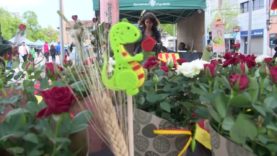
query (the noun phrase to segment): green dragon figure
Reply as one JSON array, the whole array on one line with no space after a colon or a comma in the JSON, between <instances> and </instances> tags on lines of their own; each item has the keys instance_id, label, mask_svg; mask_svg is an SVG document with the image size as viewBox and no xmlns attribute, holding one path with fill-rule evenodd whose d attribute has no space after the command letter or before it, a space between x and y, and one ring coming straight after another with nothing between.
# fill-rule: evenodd
<instances>
[{"instance_id":1,"label":"green dragon figure","mask_svg":"<svg viewBox=\"0 0 277 156\"><path fill-rule=\"evenodd\" d=\"M111 48L113 52L115 61L115 68L111 77L112 78L108 78L107 69L108 63L107 56L104 56L104 63L101 74L102 76L102 80L105 86L110 89L117 90L125 90L128 95L136 95L139 91L139 87L143 84L145 79L144 72L143 68L138 62L143 60L143 54L136 54L135 56L131 56L128 52L124 47L125 44L134 43L141 38L141 33L139 29L131 23L123 21L112 26L109 35L110 40Z\"/></svg>"}]
</instances>

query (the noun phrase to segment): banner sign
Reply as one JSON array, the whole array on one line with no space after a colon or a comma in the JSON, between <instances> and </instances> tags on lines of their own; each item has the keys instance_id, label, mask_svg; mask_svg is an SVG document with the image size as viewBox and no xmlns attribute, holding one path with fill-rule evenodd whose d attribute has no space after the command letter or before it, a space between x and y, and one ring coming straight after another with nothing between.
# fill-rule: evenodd
<instances>
[{"instance_id":1,"label":"banner sign","mask_svg":"<svg viewBox=\"0 0 277 156\"><path fill-rule=\"evenodd\" d=\"M212 28L212 39L213 47L213 51L219 53L223 53L225 52L225 48L224 31L224 25L221 19L218 19L213 23Z\"/></svg>"},{"instance_id":2,"label":"banner sign","mask_svg":"<svg viewBox=\"0 0 277 156\"><path fill-rule=\"evenodd\" d=\"M100 3L100 22L110 23L111 24L116 24L114 23L118 22L119 18L119 7L118 0L101 0Z\"/></svg>"}]
</instances>

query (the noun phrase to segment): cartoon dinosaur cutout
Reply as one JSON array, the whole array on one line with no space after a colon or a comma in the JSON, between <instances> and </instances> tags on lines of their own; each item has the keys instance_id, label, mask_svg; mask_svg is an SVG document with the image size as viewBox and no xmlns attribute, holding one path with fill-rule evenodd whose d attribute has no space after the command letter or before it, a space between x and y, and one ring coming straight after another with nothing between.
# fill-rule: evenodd
<instances>
[{"instance_id":1,"label":"cartoon dinosaur cutout","mask_svg":"<svg viewBox=\"0 0 277 156\"><path fill-rule=\"evenodd\" d=\"M128 52L124 47L125 44L134 43L141 38L141 33L139 29L131 23L123 21L112 26L109 33L111 48L113 52L115 61L115 67L112 75L110 79L107 74L107 69L108 63L107 56L104 56L104 64L101 73L103 82L106 87L113 90L125 90L128 95L136 95L139 91L139 87L143 85L145 78L144 71L142 67L138 62L143 60L143 54L136 54L135 56L131 56Z\"/></svg>"}]
</instances>

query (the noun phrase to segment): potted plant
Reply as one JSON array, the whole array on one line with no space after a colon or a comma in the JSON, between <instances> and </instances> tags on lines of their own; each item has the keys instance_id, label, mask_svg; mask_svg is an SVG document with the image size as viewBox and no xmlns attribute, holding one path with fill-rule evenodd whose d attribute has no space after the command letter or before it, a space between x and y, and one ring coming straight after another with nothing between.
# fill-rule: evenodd
<instances>
[{"instance_id":1,"label":"potted plant","mask_svg":"<svg viewBox=\"0 0 277 156\"><path fill-rule=\"evenodd\" d=\"M277 151L276 147L277 145L277 107L276 103L277 97L277 75L277 66L272 58L257 58L252 55L244 55L236 53L226 53L223 61L219 60L212 60L209 64L205 65L205 69L199 77L198 81L194 85L192 92L199 95L202 104L206 106L210 123L212 130L216 132L228 140L239 145L244 149L249 151L258 156L275 156ZM237 150L234 149L220 155L226 155ZM259 59L263 62L258 62Z\"/></svg>"},{"instance_id":2,"label":"potted plant","mask_svg":"<svg viewBox=\"0 0 277 156\"><path fill-rule=\"evenodd\" d=\"M12 74L1 75L2 84L1 87L1 98L0 102L2 111L0 129L0 143L1 155L86 155L88 150L87 136L85 131L88 125L91 115L90 111L77 111L71 107L76 103L74 92L71 87L62 82L58 77L57 72L52 70L56 69L56 65L46 65L46 74L39 68L30 68L27 66L24 72L17 73L16 77ZM7 71L9 73L13 73L15 72ZM16 81L17 77L20 81Z\"/></svg>"}]
</instances>

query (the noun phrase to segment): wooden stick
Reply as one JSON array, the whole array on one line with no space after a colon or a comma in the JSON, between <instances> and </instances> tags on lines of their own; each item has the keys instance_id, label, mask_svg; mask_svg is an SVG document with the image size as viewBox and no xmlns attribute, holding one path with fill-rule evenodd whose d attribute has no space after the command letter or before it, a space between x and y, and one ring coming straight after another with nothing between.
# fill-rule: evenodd
<instances>
[{"instance_id":1,"label":"wooden stick","mask_svg":"<svg viewBox=\"0 0 277 156\"><path fill-rule=\"evenodd\" d=\"M133 122L133 103L132 96L127 96L127 101L128 117L128 130L129 146L129 156L134 156L134 137Z\"/></svg>"}]
</instances>

